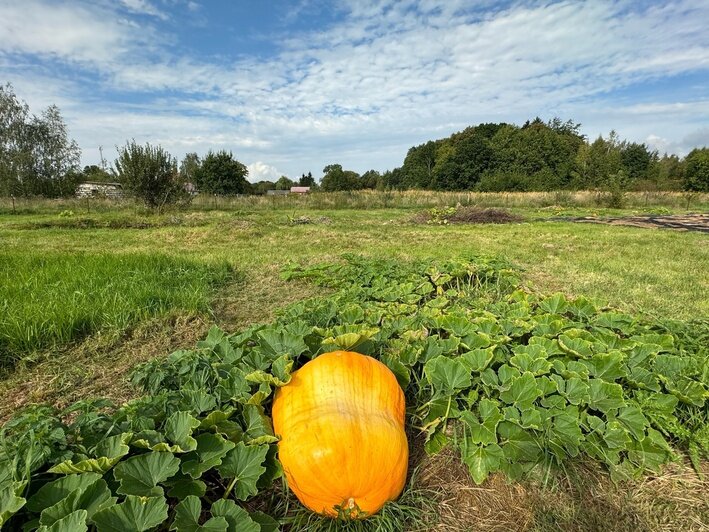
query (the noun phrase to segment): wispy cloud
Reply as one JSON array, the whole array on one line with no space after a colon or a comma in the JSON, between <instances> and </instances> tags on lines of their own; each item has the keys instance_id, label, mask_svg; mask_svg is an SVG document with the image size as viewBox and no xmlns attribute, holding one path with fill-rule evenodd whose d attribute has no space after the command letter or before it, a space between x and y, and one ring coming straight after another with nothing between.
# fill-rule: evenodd
<instances>
[{"instance_id":1,"label":"wispy cloud","mask_svg":"<svg viewBox=\"0 0 709 532\"><path fill-rule=\"evenodd\" d=\"M159 9L148 0L120 0L120 2L124 8L133 13L142 15L146 15L156 17L162 20L166 20L170 17L166 13Z\"/></svg>"},{"instance_id":2,"label":"wispy cloud","mask_svg":"<svg viewBox=\"0 0 709 532\"><path fill-rule=\"evenodd\" d=\"M237 55L205 60L198 50L183 46L179 54L172 51L179 35L171 35L164 25L168 10L143 0L126 0L119 9L109 4L57 4L43 0L29 0L20 8L0 5L0 64L0 75L19 77L46 76L47 67L57 72L71 127L90 158L97 144L113 145L129 137L160 142L177 154L211 147L232 149L242 161L259 161L260 176L277 167L294 176L336 161L361 171L372 167L383 169L400 163L409 145L440 136L481 121L521 121L529 117L561 115L581 120L590 137L613 128L633 140L667 139L667 146L685 153L688 141L700 140L709 115L704 85L649 92L641 89L672 77L700 73L709 80L709 38L703 21L709 20L709 4L698 0L677 0L659 5L624 1L475 3L458 0L354 0L338 3L338 20L319 30L299 30L297 24L278 38L276 52L266 56ZM20 70L6 64L26 56L42 58L42 65ZM313 6L303 1L285 16L292 22ZM91 75L89 86L65 79Z\"/></svg>"}]
</instances>

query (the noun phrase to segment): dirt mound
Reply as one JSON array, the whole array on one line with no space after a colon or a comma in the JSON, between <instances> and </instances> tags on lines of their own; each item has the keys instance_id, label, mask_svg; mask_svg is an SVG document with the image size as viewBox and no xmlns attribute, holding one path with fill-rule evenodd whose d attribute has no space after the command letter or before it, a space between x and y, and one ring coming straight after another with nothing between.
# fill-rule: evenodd
<instances>
[{"instance_id":1,"label":"dirt mound","mask_svg":"<svg viewBox=\"0 0 709 532\"><path fill-rule=\"evenodd\" d=\"M460 223L479 224L487 224L491 223L498 224L521 222L524 218L504 209L488 208L481 208L473 206L460 206L456 207L434 208L418 213L414 218L414 222L418 223L437 224L456 224Z\"/></svg>"}]
</instances>

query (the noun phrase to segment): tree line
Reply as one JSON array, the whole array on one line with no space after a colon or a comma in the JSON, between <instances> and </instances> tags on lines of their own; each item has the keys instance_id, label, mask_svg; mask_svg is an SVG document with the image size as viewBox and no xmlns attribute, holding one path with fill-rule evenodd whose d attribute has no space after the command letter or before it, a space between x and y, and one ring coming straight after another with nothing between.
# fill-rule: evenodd
<instances>
[{"instance_id":1,"label":"tree line","mask_svg":"<svg viewBox=\"0 0 709 532\"><path fill-rule=\"evenodd\" d=\"M489 191L535 191L615 188L645 190L682 190L709 191L709 148L695 148L683 159L673 154L659 154L644 144L622 140L613 131L606 137L601 136L590 142L580 132L580 124L555 118L547 122L537 118L520 126L504 123L485 123L470 127L443 139L429 141L409 149L401 167L380 174L371 170L362 175L344 169L339 165L328 165L323 171L322 189L327 190L352 190L366 188L389 189L421 189L451 191L464 190Z\"/></svg>"},{"instance_id":2,"label":"tree line","mask_svg":"<svg viewBox=\"0 0 709 532\"><path fill-rule=\"evenodd\" d=\"M0 88L0 195L60 197L74 194L78 183L88 181L119 182L125 191L154 206L188 200L193 191L217 195L262 194L271 189L286 190L293 186L305 186L326 191L427 189L431 190L532 191L567 189L646 189L709 191L709 148L696 148L683 158L670 154L660 155L643 144L621 140L615 132L590 141L580 133L580 124L555 118L546 123L538 117L520 126L506 123L485 123L469 127L448 137L411 147L400 167L382 172L373 169L360 174L336 164L326 165L319 183L310 171L294 181L284 175L275 181L248 182L248 168L228 151L209 151L204 157L188 152L180 162L160 146L140 145L133 140L118 148L118 156L110 167L105 164L80 167L81 152L76 142L70 138L59 109L53 104L38 116L31 113L27 104L19 99L9 84Z\"/></svg>"}]
</instances>

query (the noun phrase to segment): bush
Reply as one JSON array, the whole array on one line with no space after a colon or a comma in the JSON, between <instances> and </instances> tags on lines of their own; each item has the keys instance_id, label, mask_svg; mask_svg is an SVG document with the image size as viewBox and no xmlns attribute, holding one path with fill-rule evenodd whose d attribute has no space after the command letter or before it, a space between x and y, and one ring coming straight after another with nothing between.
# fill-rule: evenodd
<instances>
[{"instance_id":1,"label":"bush","mask_svg":"<svg viewBox=\"0 0 709 532\"><path fill-rule=\"evenodd\" d=\"M691 191L695 191L700 192L705 191L709 191L709 148L705 148L699 149L694 149L687 155L686 160L685 189Z\"/></svg>"},{"instance_id":2,"label":"bush","mask_svg":"<svg viewBox=\"0 0 709 532\"><path fill-rule=\"evenodd\" d=\"M152 146L148 143L143 146L138 144L133 140L118 150L118 157L115 162L115 172L118 179L127 193L143 201L151 208L160 208L165 205L188 201L190 197L186 190L178 172L176 159L160 146Z\"/></svg>"},{"instance_id":3,"label":"bush","mask_svg":"<svg viewBox=\"0 0 709 532\"><path fill-rule=\"evenodd\" d=\"M596 198L596 204L610 208L620 209L625 206L627 199L627 195L628 181L627 177L623 171L618 172L609 176L605 186L602 190L597 193Z\"/></svg>"},{"instance_id":4,"label":"bush","mask_svg":"<svg viewBox=\"0 0 709 532\"><path fill-rule=\"evenodd\" d=\"M232 153L223 150L215 153L211 151L207 154L200 167L195 170L194 175L195 183L199 191L219 195L228 195L245 194L250 192L251 186L247 180L248 170L245 165L234 158Z\"/></svg>"}]
</instances>

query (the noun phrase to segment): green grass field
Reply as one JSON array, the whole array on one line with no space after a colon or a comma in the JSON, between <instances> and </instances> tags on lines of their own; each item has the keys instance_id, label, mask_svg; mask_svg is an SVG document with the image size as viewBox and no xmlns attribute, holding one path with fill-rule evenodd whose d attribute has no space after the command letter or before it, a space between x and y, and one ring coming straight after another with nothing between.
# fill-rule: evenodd
<instances>
[{"instance_id":1,"label":"green grass field","mask_svg":"<svg viewBox=\"0 0 709 532\"><path fill-rule=\"evenodd\" d=\"M223 205L152 215L134 207L93 206L92 212L80 211L82 204L26 204L14 214L0 204L0 348L6 367L0 386L0 422L28 403L46 401L62 407L82 397L106 396L121 402L138 394L125 377L135 364L194 346L214 322L230 333L269 320L286 304L324 293L322 288L303 281L284 282L279 273L285 265L296 262L305 265L337 261L349 253L377 258L438 260L482 255L503 258L521 269L522 283L532 293L583 296L650 320L707 320L709 313L709 239L702 233L574 223L561 220L565 216L594 214L618 216L646 212L685 212L680 194L668 200L633 198L636 204L620 211L592 205L589 197L566 198L566 205L555 204L553 195L489 195L484 206L506 207L525 219L517 224L435 225L416 223L412 218L423 208L451 204L454 196L421 195L377 196L368 209L361 196L298 198L286 204L239 200ZM480 530L701 530L709 518L706 502L709 485L687 465L675 464L653 480L615 485L594 464L579 463L563 475L532 482L509 484L496 475L479 488L472 486L458 457L447 453L420 462L408 499L419 511L432 512L423 528L439 530L466 530L464 522ZM702 207L706 211L706 198L690 198ZM69 207L75 213L59 215Z\"/></svg>"},{"instance_id":2,"label":"green grass field","mask_svg":"<svg viewBox=\"0 0 709 532\"><path fill-rule=\"evenodd\" d=\"M113 254L99 253L23 252L19 250L5 250L0 256L0 365L10 366L14 359L74 341L100 331L121 332L137 322L166 313L195 313L208 311L214 286L227 282L231 275L231 268L225 263L212 265L185 259L160 255Z\"/></svg>"},{"instance_id":3,"label":"green grass field","mask_svg":"<svg viewBox=\"0 0 709 532\"><path fill-rule=\"evenodd\" d=\"M7 216L0 218L0 235L6 253L20 252L31 247L44 253L94 253L111 249L113 253L155 253L207 262L226 261L254 278L289 261L313 262L331 259L348 252L403 258L445 257L471 253L501 256L521 267L534 288L544 292L562 291L570 295L583 294L629 310L683 319L709 315L707 263L709 258L706 236L702 234L538 220L534 209L515 211L527 217L527 222L503 225L466 225L444 226L411 223L415 210L399 209L315 211L309 210L271 210L201 212L146 218L141 229L131 228L136 216L130 212L99 214L77 220L60 218L55 214ZM301 216L309 218L312 223L294 224L288 221ZM115 227L100 227L110 219Z\"/></svg>"}]
</instances>

